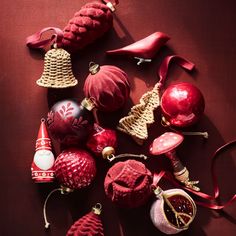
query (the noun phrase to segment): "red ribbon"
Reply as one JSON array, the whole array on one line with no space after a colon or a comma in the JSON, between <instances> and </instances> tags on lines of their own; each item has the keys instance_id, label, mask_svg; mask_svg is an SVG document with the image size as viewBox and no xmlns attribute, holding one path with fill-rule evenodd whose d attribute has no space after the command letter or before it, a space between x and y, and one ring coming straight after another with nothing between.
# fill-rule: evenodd
<instances>
[{"instance_id":1,"label":"red ribbon","mask_svg":"<svg viewBox=\"0 0 236 236\"><path fill-rule=\"evenodd\" d=\"M170 56L166 56L162 62L157 72L159 77L160 78L159 83L163 85L166 79L168 70L171 63L173 61L183 68L189 71L192 71L194 69L195 65L195 64L189 61L184 58L177 55L172 55Z\"/></svg>"},{"instance_id":2,"label":"red ribbon","mask_svg":"<svg viewBox=\"0 0 236 236\"><path fill-rule=\"evenodd\" d=\"M218 200L220 195L220 191L215 170L215 164L216 160L220 153L221 153L231 146L235 144L236 144L236 140L234 140L227 143L216 150L212 157L211 164L211 173L214 191L214 192L213 196L202 192L198 192L186 187L182 185L178 182L176 180L170 172L162 171L159 173L154 173L153 182L152 186L158 186L158 184L163 177L170 181L172 183L177 187L182 188L205 200L216 201ZM236 194L234 194L229 200L222 205L219 205L214 203L202 202L196 201L197 204L203 206L207 208L218 210L222 209L231 204L236 200Z\"/></svg>"},{"instance_id":3,"label":"red ribbon","mask_svg":"<svg viewBox=\"0 0 236 236\"><path fill-rule=\"evenodd\" d=\"M48 27L44 28L40 31L28 37L27 37L26 41L26 45L30 48L42 48L49 44L50 42L50 44L54 42L57 44L57 47L61 47L62 44L63 32L61 29L54 27ZM49 38L45 39L41 39L42 35L47 32L53 30L55 33Z\"/></svg>"}]
</instances>

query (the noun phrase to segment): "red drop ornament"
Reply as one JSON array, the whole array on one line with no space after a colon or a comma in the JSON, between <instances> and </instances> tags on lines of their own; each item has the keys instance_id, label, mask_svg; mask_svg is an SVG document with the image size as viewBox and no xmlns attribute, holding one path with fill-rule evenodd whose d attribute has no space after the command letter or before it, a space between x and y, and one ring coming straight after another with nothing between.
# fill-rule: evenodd
<instances>
[{"instance_id":1,"label":"red drop ornament","mask_svg":"<svg viewBox=\"0 0 236 236\"><path fill-rule=\"evenodd\" d=\"M86 187L91 184L91 183L95 177L96 173L96 166L95 162L93 158L89 153L84 150L73 148L65 150L56 158L55 165L54 164L55 170L55 175L60 184L64 187L66 187L72 189L79 189L85 187Z\"/></svg>"},{"instance_id":2,"label":"red drop ornament","mask_svg":"<svg viewBox=\"0 0 236 236\"><path fill-rule=\"evenodd\" d=\"M193 85L189 83L179 83L170 86L166 89L161 98L161 107L164 118L164 122L173 126L180 127L184 127L189 126L197 122L200 118L204 112L205 104L204 98L201 92L198 88Z\"/></svg>"},{"instance_id":3,"label":"red drop ornament","mask_svg":"<svg viewBox=\"0 0 236 236\"><path fill-rule=\"evenodd\" d=\"M86 139L92 129L93 119L93 114L89 111L90 109L85 106L82 101L82 106L71 100L64 100L58 102L53 106L48 114L47 123L49 130L55 139L61 143L67 145L75 145L82 141Z\"/></svg>"},{"instance_id":4,"label":"red drop ornament","mask_svg":"<svg viewBox=\"0 0 236 236\"><path fill-rule=\"evenodd\" d=\"M96 204L96 205L92 210L92 211L81 218L74 223L68 231L66 235L67 236L104 236L103 230L103 226L101 220L99 216L101 212L101 204Z\"/></svg>"},{"instance_id":5,"label":"red drop ornament","mask_svg":"<svg viewBox=\"0 0 236 236\"><path fill-rule=\"evenodd\" d=\"M119 68L115 66L108 65L100 66L98 64L90 63L89 69L90 73L87 77L85 81L83 90L86 97L92 99L97 109L104 111L114 111L122 107L128 98L130 91L130 87L127 74Z\"/></svg>"},{"instance_id":6,"label":"red drop ornament","mask_svg":"<svg viewBox=\"0 0 236 236\"><path fill-rule=\"evenodd\" d=\"M116 132L113 130L109 129L105 129L101 127L97 124L94 124L94 131L88 139L87 143L87 147L94 153L98 156L102 155L105 158L110 155L115 153L115 149L117 145L117 139Z\"/></svg>"},{"instance_id":7,"label":"red drop ornament","mask_svg":"<svg viewBox=\"0 0 236 236\"><path fill-rule=\"evenodd\" d=\"M124 162L118 162L108 170L104 183L105 192L108 198L110 198L113 202L122 207L127 207L131 208L138 207L146 203L152 193L151 189L152 177L151 172L147 169L143 163L133 160L128 160Z\"/></svg>"}]
</instances>

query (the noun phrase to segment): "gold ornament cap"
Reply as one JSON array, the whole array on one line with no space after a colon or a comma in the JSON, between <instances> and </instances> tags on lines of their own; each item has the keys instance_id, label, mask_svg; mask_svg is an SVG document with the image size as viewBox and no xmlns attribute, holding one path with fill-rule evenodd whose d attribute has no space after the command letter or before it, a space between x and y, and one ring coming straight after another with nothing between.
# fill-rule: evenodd
<instances>
[{"instance_id":1,"label":"gold ornament cap","mask_svg":"<svg viewBox=\"0 0 236 236\"><path fill-rule=\"evenodd\" d=\"M85 108L90 111L93 110L93 109L95 106L94 102L90 99L88 98L84 98L81 103L81 105Z\"/></svg>"},{"instance_id":2,"label":"gold ornament cap","mask_svg":"<svg viewBox=\"0 0 236 236\"><path fill-rule=\"evenodd\" d=\"M104 159L108 159L115 154L115 149L113 147L109 146L107 147L105 147L102 152L102 155Z\"/></svg>"},{"instance_id":3,"label":"gold ornament cap","mask_svg":"<svg viewBox=\"0 0 236 236\"><path fill-rule=\"evenodd\" d=\"M92 208L92 212L97 215L100 215L102 210L102 206L101 203L96 203L96 205Z\"/></svg>"}]
</instances>

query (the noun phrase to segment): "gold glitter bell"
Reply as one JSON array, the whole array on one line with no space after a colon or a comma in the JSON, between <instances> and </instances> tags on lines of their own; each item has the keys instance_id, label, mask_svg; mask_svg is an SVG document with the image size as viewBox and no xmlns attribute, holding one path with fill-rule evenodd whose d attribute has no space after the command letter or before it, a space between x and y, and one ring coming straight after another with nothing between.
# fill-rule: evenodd
<instances>
[{"instance_id":1,"label":"gold glitter bell","mask_svg":"<svg viewBox=\"0 0 236 236\"><path fill-rule=\"evenodd\" d=\"M72 70L71 60L70 55L68 52L61 48L57 48L54 44L54 48L50 50L45 54L44 61L44 70L42 75L41 78L36 81L36 83L40 86L48 88L64 88L76 86L78 82L74 76Z\"/></svg>"}]
</instances>

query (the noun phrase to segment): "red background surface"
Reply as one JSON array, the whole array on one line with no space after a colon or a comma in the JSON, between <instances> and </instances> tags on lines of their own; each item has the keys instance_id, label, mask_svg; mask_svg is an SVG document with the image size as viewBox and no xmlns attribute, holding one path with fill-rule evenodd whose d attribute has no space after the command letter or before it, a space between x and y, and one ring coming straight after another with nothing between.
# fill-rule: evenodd
<instances>
[{"instance_id":1,"label":"red background surface","mask_svg":"<svg viewBox=\"0 0 236 236\"><path fill-rule=\"evenodd\" d=\"M236 92L235 68L236 64L235 1L171 0L151 0L147 1L121 0L116 12L113 29L101 39L76 55L73 59L73 71L80 83L75 88L55 91L38 87L35 83L43 71L43 55L29 50L25 45L26 37L46 26L55 26L63 28L76 11L88 1L48 0L35 1L25 0L2 0L0 10L0 33L1 51L0 66L1 70L0 81L1 112L0 179L1 192L0 197L1 218L0 223L0 236L25 235L46 235L57 236L64 235L73 222L88 212L97 201L103 203L103 222L106 236L123 236L163 235L152 224L149 218L149 210L153 199L145 206L132 210L116 208L104 195L103 182L106 172L110 165L102 160L97 160L98 175L94 183L89 188L64 196L56 194L49 200L48 213L51 229L45 232L42 214L43 203L48 193L58 185L36 185L31 181L30 168L34 153L34 148L41 117L45 117L50 106L56 101L62 98L83 98L82 90L83 82L88 73L88 62L93 61L103 64L111 64L119 66L128 73L131 85L131 93L129 101L121 112L110 114L99 114L102 124L109 127L115 127L120 117L128 112L131 106L137 102L142 94L153 87L157 80L156 70L166 54L177 54L187 58L196 64L197 70L190 74L175 66L171 67L166 86L171 83L184 81L194 83L204 94L206 105L205 114L193 130L208 131L210 136L207 142L197 137L187 137L177 153L190 171L192 179L199 179L202 191L212 194L212 184L210 174L210 157L218 147L236 137L236 108L235 104ZM152 63L137 67L132 59L107 57L104 51L127 45L156 31L163 31L171 37L166 47L162 49ZM199 207L196 217L189 230L180 234L193 236L236 235L236 204L233 204L220 213ZM222 156L217 162L217 169L223 202L235 193L235 151L231 150ZM165 130L160 124L160 112L156 111L156 123L152 126L149 139L142 147L137 146L128 136L119 133L119 145L117 153L131 152L148 154L148 147L153 139ZM147 166L153 171L171 167L165 156L147 160ZM166 188L165 183L161 187Z\"/></svg>"}]
</instances>

